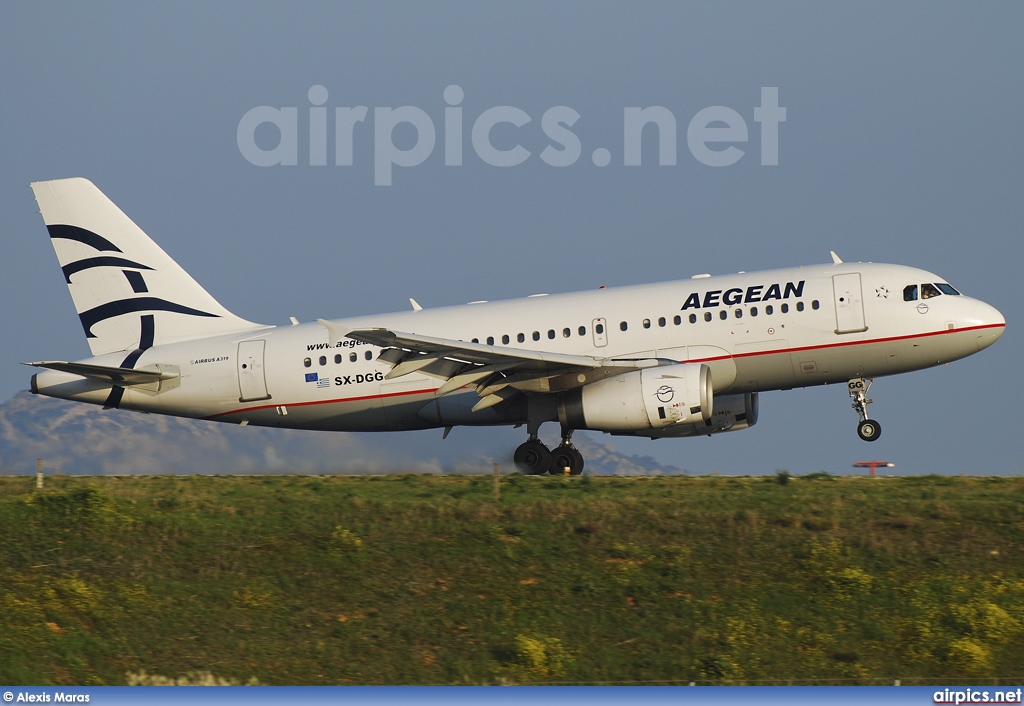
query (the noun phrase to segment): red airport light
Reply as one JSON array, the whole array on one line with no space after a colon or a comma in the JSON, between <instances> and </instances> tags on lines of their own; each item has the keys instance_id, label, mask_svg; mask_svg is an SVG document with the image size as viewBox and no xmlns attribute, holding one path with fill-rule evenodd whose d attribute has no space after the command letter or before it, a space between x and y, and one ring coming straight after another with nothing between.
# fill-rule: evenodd
<instances>
[{"instance_id":1,"label":"red airport light","mask_svg":"<svg viewBox=\"0 0 1024 706\"><path fill-rule=\"evenodd\" d=\"M894 463L882 461L869 461L854 463L852 467L859 468L869 468L871 477L876 475L876 468L882 467L885 468L891 468L895 466Z\"/></svg>"}]
</instances>

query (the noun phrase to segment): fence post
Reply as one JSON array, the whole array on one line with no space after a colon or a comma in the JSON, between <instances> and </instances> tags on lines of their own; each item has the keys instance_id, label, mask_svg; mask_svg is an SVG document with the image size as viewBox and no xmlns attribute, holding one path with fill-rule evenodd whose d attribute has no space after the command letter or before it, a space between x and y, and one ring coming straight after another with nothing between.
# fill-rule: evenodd
<instances>
[{"instance_id":1,"label":"fence post","mask_svg":"<svg viewBox=\"0 0 1024 706\"><path fill-rule=\"evenodd\" d=\"M43 461L41 458L37 460L36 489L39 490L43 489Z\"/></svg>"},{"instance_id":2,"label":"fence post","mask_svg":"<svg viewBox=\"0 0 1024 706\"><path fill-rule=\"evenodd\" d=\"M493 463L493 489L494 499L496 502L500 501L500 463Z\"/></svg>"}]
</instances>

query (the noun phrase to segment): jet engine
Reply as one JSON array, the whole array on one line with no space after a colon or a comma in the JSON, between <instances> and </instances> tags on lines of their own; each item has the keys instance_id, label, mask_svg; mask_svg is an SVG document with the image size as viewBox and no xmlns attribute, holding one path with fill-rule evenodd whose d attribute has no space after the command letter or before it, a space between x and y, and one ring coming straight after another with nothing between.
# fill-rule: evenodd
<instances>
[{"instance_id":1,"label":"jet engine","mask_svg":"<svg viewBox=\"0 0 1024 706\"><path fill-rule=\"evenodd\" d=\"M643 369L615 376L561 393L558 397L559 420L563 426L574 429L586 429L611 432L641 432L653 430L666 430L679 425L692 425L705 422L713 417L713 391L710 369L706 364L682 363Z\"/></svg>"},{"instance_id":2,"label":"jet engine","mask_svg":"<svg viewBox=\"0 0 1024 706\"><path fill-rule=\"evenodd\" d=\"M756 424L758 418L759 408L758 392L719 396L715 401L715 410L710 419L705 421L703 425L698 424L696 428L697 433L707 434L746 429Z\"/></svg>"},{"instance_id":3,"label":"jet engine","mask_svg":"<svg viewBox=\"0 0 1024 706\"><path fill-rule=\"evenodd\" d=\"M676 438L696 436L709 436L714 434L745 429L754 426L758 420L759 404L757 391L738 394L717 396L714 401L714 411L709 419L692 424L680 424L653 430L646 430L627 432L617 431L612 434L639 436L654 438Z\"/></svg>"}]
</instances>

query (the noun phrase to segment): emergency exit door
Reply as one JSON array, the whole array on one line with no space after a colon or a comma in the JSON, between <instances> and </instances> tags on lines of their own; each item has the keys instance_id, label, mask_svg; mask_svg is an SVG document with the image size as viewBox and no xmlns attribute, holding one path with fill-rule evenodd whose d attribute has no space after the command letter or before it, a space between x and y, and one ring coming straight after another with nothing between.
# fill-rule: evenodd
<instances>
[{"instance_id":1,"label":"emergency exit door","mask_svg":"<svg viewBox=\"0 0 1024 706\"><path fill-rule=\"evenodd\" d=\"M833 276L836 319L836 334L843 334L867 331L864 313L860 273L850 273Z\"/></svg>"},{"instance_id":2,"label":"emergency exit door","mask_svg":"<svg viewBox=\"0 0 1024 706\"><path fill-rule=\"evenodd\" d=\"M255 341L244 341L239 343L237 361L240 396L239 401L242 402L271 399L267 389L264 367L264 357L265 341L260 339Z\"/></svg>"}]
</instances>

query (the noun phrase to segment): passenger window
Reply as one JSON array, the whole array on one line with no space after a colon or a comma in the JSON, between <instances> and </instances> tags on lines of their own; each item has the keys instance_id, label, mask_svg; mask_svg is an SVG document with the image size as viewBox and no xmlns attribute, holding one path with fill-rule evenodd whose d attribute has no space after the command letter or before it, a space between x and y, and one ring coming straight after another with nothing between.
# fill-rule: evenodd
<instances>
[{"instance_id":1,"label":"passenger window","mask_svg":"<svg viewBox=\"0 0 1024 706\"><path fill-rule=\"evenodd\" d=\"M586 335L586 327L581 325L578 329L578 333L581 337Z\"/></svg>"},{"instance_id":2,"label":"passenger window","mask_svg":"<svg viewBox=\"0 0 1024 706\"><path fill-rule=\"evenodd\" d=\"M735 318L738 319L742 318L743 313L741 309L736 309L734 313L735 313Z\"/></svg>"},{"instance_id":3,"label":"passenger window","mask_svg":"<svg viewBox=\"0 0 1024 706\"><path fill-rule=\"evenodd\" d=\"M650 319L644 319L642 323L642 324L645 329L649 329L651 327L651 323Z\"/></svg>"},{"instance_id":4,"label":"passenger window","mask_svg":"<svg viewBox=\"0 0 1024 706\"><path fill-rule=\"evenodd\" d=\"M726 320L728 316L728 312L724 309L720 311L719 315L721 320Z\"/></svg>"},{"instance_id":5,"label":"passenger window","mask_svg":"<svg viewBox=\"0 0 1024 706\"><path fill-rule=\"evenodd\" d=\"M904 301L916 301L918 298L918 294L917 285L909 285L904 288L903 293L903 297Z\"/></svg>"},{"instance_id":6,"label":"passenger window","mask_svg":"<svg viewBox=\"0 0 1024 706\"><path fill-rule=\"evenodd\" d=\"M659 327L663 327L666 326L666 320L663 316L658 319L658 323Z\"/></svg>"},{"instance_id":7,"label":"passenger window","mask_svg":"<svg viewBox=\"0 0 1024 706\"><path fill-rule=\"evenodd\" d=\"M939 295L942 293L932 284L926 283L921 285L921 299L928 299Z\"/></svg>"},{"instance_id":8,"label":"passenger window","mask_svg":"<svg viewBox=\"0 0 1024 706\"><path fill-rule=\"evenodd\" d=\"M604 328L603 324L598 324L596 325L595 330L598 335L600 335L604 333Z\"/></svg>"},{"instance_id":9,"label":"passenger window","mask_svg":"<svg viewBox=\"0 0 1024 706\"><path fill-rule=\"evenodd\" d=\"M303 360L304 367L308 368L311 367L312 363L311 359L307 357Z\"/></svg>"},{"instance_id":10,"label":"passenger window","mask_svg":"<svg viewBox=\"0 0 1024 706\"><path fill-rule=\"evenodd\" d=\"M801 302L797 302L796 307L796 308L798 312L802 312L804 309L804 304L801 300Z\"/></svg>"},{"instance_id":11,"label":"passenger window","mask_svg":"<svg viewBox=\"0 0 1024 706\"><path fill-rule=\"evenodd\" d=\"M494 343L494 339L492 336L488 336L486 340L487 345L492 346Z\"/></svg>"},{"instance_id":12,"label":"passenger window","mask_svg":"<svg viewBox=\"0 0 1024 706\"><path fill-rule=\"evenodd\" d=\"M766 315L772 315L774 311L774 309L772 305L766 305L765 310Z\"/></svg>"},{"instance_id":13,"label":"passenger window","mask_svg":"<svg viewBox=\"0 0 1024 706\"><path fill-rule=\"evenodd\" d=\"M820 305L818 300L813 300L812 303L812 309L814 310L818 310Z\"/></svg>"},{"instance_id":14,"label":"passenger window","mask_svg":"<svg viewBox=\"0 0 1024 706\"><path fill-rule=\"evenodd\" d=\"M781 306L781 312L785 314L786 312L787 314L789 310L789 306L787 303L783 303Z\"/></svg>"},{"instance_id":15,"label":"passenger window","mask_svg":"<svg viewBox=\"0 0 1024 706\"><path fill-rule=\"evenodd\" d=\"M627 331L628 326L627 322L623 321L621 322L620 323L620 330L623 331Z\"/></svg>"},{"instance_id":16,"label":"passenger window","mask_svg":"<svg viewBox=\"0 0 1024 706\"><path fill-rule=\"evenodd\" d=\"M540 340L540 332L535 330L532 334L532 338L535 342Z\"/></svg>"},{"instance_id":17,"label":"passenger window","mask_svg":"<svg viewBox=\"0 0 1024 706\"><path fill-rule=\"evenodd\" d=\"M704 317L705 321L708 322L712 321L712 316L711 312L705 312Z\"/></svg>"},{"instance_id":18,"label":"passenger window","mask_svg":"<svg viewBox=\"0 0 1024 706\"><path fill-rule=\"evenodd\" d=\"M696 314L691 313L688 318L689 322L692 324L696 323L697 319Z\"/></svg>"},{"instance_id":19,"label":"passenger window","mask_svg":"<svg viewBox=\"0 0 1024 706\"><path fill-rule=\"evenodd\" d=\"M337 354L334 356L334 360L335 364L339 364L342 362L342 358L341 354Z\"/></svg>"},{"instance_id":20,"label":"passenger window","mask_svg":"<svg viewBox=\"0 0 1024 706\"><path fill-rule=\"evenodd\" d=\"M357 353L353 352L351 352L349 358L350 362L356 362L357 358Z\"/></svg>"},{"instance_id":21,"label":"passenger window","mask_svg":"<svg viewBox=\"0 0 1024 706\"><path fill-rule=\"evenodd\" d=\"M570 338L571 336L571 329L567 327L565 329L564 327L562 334L564 338Z\"/></svg>"},{"instance_id":22,"label":"passenger window","mask_svg":"<svg viewBox=\"0 0 1024 706\"><path fill-rule=\"evenodd\" d=\"M477 344L479 343L479 339L478 338L475 338L471 339L471 341L472 343Z\"/></svg>"},{"instance_id":23,"label":"passenger window","mask_svg":"<svg viewBox=\"0 0 1024 706\"><path fill-rule=\"evenodd\" d=\"M518 333L517 336L517 340L520 344L521 343L525 342L525 337L524 333Z\"/></svg>"},{"instance_id":24,"label":"passenger window","mask_svg":"<svg viewBox=\"0 0 1024 706\"><path fill-rule=\"evenodd\" d=\"M550 339L554 339L556 334L554 330L552 329L547 332L547 337Z\"/></svg>"},{"instance_id":25,"label":"passenger window","mask_svg":"<svg viewBox=\"0 0 1024 706\"><path fill-rule=\"evenodd\" d=\"M373 354L371 350L367 350L364 355L364 356L367 361L371 361L373 358Z\"/></svg>"},{"instance_id":26,"label":"passenger window","mask_svg":"<svg viewBox=\"0 0 1024 706\"><path fill-rule=\"evenodd\" d=\"M327 360L326 356L320 356L318 361L320 366L324 366L327 364Z\"/></svg>"},{"instance_id":27,"label":"passenger window","mask_svg":"<svg viewBox=\"0 0 1024 706\"><path fill-rule=\"evenodd\" d=\"M755 306L750 308L750 315L755 318L758 314L758 308Z\"/></svg>"},{"instance_id":28,"label":"passenger window","mask_svg":"<svg viewBox=\"0 0 1024 706\"><path fill-rule=\"evenodd\" d=\"M676 315L673 320L674 325L679 325L683 322L681 316L677 315Z\"/></svg>"},{"instance_id":29,"label":"passenger window","mask_svg":"<svg viewBox=\"0 0 1024 706\"><path fill-rule=\"evenodd\" d=\"M502 343L507 345L510 341L510 337L507 334L502 336Z\"/></svg>"}]
</instances>

